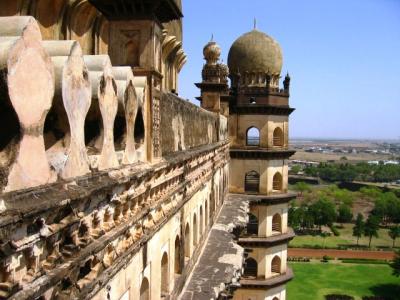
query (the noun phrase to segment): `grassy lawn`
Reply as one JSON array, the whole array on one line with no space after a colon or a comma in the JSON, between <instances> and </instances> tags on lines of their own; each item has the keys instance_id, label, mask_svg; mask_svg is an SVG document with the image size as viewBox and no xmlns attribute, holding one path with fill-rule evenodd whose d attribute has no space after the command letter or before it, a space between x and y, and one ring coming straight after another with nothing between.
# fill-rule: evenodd
<instances>
[{"instance_id":1,"label":"grassy lawn","mask_svg":"<svg viewBox=\"0 0 400 300\"><path fill-rule=\"evenodd\" d=\"M390 300L400 299L400 279L391 275L392 269L387 265L356 264L326 263L290 263L296 277L287 285L287 300L324 300L324 296L328 294L345 294L353 296L357 300L361 300L361 296L382 296Z\"/></svg>"},{"instance_id":2,"label":"grassy lawn","mask_svg":"<svg viewBox=\"0 0 400 300\"><path fill-rule=\"evenodd\" d=\"M342 245L356 245L357 239L352 236L352 232L353 224L344 224L344 228L339 230L341 236L336 236L332 235L325 238L325 243L321 236L313 236L309 235L297 236L290 242L290 247L300 247L305 248L310 247L317 246L323 247L324 243L326 248L336 248ZM388 234L388 229L379 229L379 238L373 237L371 247L392 247L392 240ZM369 238L365 237L361 237L359 241L359 245L367 247ZM400 246L400 238L396 242L396 247Z\"/></svg>"}]
</instances>

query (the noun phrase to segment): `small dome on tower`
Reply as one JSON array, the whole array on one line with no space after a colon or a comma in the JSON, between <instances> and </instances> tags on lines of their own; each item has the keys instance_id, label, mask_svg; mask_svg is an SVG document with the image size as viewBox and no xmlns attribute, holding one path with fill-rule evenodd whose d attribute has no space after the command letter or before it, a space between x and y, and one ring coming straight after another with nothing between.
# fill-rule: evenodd
<instances>
[{"instance_id":1,"label":"small dome on tower","mask_svg":"<svg viewBox=\"0 0 400 300\"><path fill-rule=\"evenodd\" d=\"M211 41L207 43L203 49L203 52L204 58L207 62L207 64L216 64L218 61L220 57L221 53L221 49L219 45L215 42L211 40Z\"/></svg>"},{"instance_id":2,"label":"small dome on tower","mask_svg":"<svg viewBox=\"0 0 400 300\"><path fill-rule=\"evenodd\" d=\"M242 74L246 72L262 72L269 73L272 75L278 75L281 73L282 65L282 52L278 43L272 38L266 34L256 29L244 34L237 39L231 47L228 56L228 65L231 72L239 72Z\"/></svg>"}]
</instances>

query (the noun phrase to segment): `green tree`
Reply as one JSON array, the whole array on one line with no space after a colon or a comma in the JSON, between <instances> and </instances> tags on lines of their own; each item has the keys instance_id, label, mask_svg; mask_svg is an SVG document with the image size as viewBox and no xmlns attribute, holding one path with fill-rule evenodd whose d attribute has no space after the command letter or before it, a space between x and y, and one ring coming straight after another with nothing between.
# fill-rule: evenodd
<instances>
[{"instance_id":1,"label":"green tree","mask_svg":"<svg viewBox=\"0 0 400 300\"><path fill-rule=\"evenodd\" d=\"M388 233L390 237L393 241L393 243L392 247L394 248L395 246L395 242L396 238L400 237L400 226L394 226L392 227L391 227Z\"/></svg>"},{"instance_id":2,"label":"green tree","mask_svg":"<svg viewBox=\"0 0 400 300\"><path fill-rule=\"evenodd\" d=\"M364 233L365 236L369 237L369 244L368 246L370 249L371 245L372 237L378 237L379 223L379 219L378 217L374 215L370 215L367 220L365 224Z\"/></svg>"},{"instance_id":3,"label":"green tree","mask_svg":"<svg viewBox=\"0 0 400 300\"><path fill-rule=\"evenodd\" d=\"M336 219L336 213L335 206L332 201L322 196L319 200L312 204L309 208L312 215L313 216L315 225L319 226L320 231L322 225L332 225L332 224Z\"/></svg>"},{"instance_id":4,"label":"green tree","mask_svg":"<svg viewBox=\"0 0 400 300\"><path fill-rule=\"evenodd\" d=\"M392 274L395 276L399 277L400 275L400 250L397 250L395 256L395 257L393 261L390 265L391 266L393 270Z\"/></svg>"},{"instance_id":5,"label":"green tree","mask_svg":"<svg viewBox=\"0 0 400 300\"><path fill-rule=\"evenodd\" d=\"M353 236L356 237L357 237L357 247L359 244L359 238L363 235L364 231L365 224L363 219L364 219L362 214L359 213L357 216L356 220L355 225L353 228Z\"/></svg>"},{"instance_id":6,"label":"green tree","mask_svg":"<svg viewBox=\"0 0 400 300\"><path fill-rule=\"evenodd\" d=\"M362 187L360 190L361 193L365 196L371 199L377 199L382 193L383 192L379 189L375 187Z\"/></svg>"},{"instance_id":7,"label":"green tree","mask_svg":"<svg viewBox=\"0 0 400 300\"><path fill-rule=\"evenodd\" d=\"M297 182L294 186L294 190L295 190L299 192L299 196L302 197L304 192L309 192L311 191L311 187L307 183L303 182Z\"/></svg>"},{"instance_id":8,"label":"green tree","mask_svg":"<svg viewBox=\"0 0 400 300\"><path fill-rule=\"evenodd\" d=\"M298 174L301 170L301 166L299 165L293 165L290 170L290 173L293 174Z\"/></svg>"},{"instance_id":9,"label":"green tree","mask_svg":"<svg viewBox=\"0 0 400 300\"><path fill-rule=\"evenodd\" d=\"M333 197L338 201L349 206L352 206L354 198L354 193L353 193L346 189L336 189L333 193Z\"/></svg>"},{"instance_id":10,"label":"green tree","mask_svg":"<svg viewBox=\"0 0 400 300\"><path fill-rule=\"evenodd\" d=\"M353 215L351 209L348 205L344 204L341 204L339 207L338 212L338 216L337 221L341 223L347 223L352 221L353 217Z\"/></svg>"}]
</instances>

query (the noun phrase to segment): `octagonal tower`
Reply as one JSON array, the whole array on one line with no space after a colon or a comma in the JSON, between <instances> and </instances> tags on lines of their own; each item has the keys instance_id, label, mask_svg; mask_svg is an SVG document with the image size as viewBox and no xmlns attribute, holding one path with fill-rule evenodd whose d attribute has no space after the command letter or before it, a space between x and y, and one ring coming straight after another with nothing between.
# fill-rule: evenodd
<instances>
[{"instance_id":1,"label":"octagonal tower","mask_svg":"<svg viewBox=\"0 0 400 300\"><path fill-rule=\"evenodd\" d=\"M283 81L283 88L279 87L282 64L282 51L279 45L274 39L262 32L255 29L238 38L233 44L229 52L228 61L231 83L229 106L229 134L231 142L230 155L230 192L242 194L249 202L249 224L239 238L239 244L245 248L246 254L244 270L239 289L234 292L234 299L246 300L251 299L286 300L285 284L292 278L292 272L287 266L287 242L295 236L288 226L288 202L296 196L288 192L288 159L294 152L289 149L288 132L289 116L294 109L289 106L289 92L290 78L287 74Z\"/></svg>"}]
</instances>

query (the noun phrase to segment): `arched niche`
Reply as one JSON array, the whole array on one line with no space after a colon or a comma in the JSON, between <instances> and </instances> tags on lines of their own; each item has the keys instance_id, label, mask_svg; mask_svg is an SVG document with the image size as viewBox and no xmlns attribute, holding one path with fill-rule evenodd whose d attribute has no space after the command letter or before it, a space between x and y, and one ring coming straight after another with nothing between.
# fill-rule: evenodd
<instances>
[{"instance_id":1,"label":"arched niche","mask_svg":"<svg viewBox=\"0 0 400 300\"><path fill-rule=\"evenodd\" d=\"M185 259L191 258L190 257L190 228L189 223L187 223L185 228L184 243L184 247Z\"/></svg>"},{"instance_id":2,"label":"arched niche","mask_svg":"<svg viewBox=\"0 0 400 300\"><path fill-rule=\"evenodd\" d=\"M276 127L273 132L273 146L278 147L283 147L284 143L284 135L283 131L280 127Z\"/></svg>"},{"instance_id":3,"label":"arched niche","mask_svg":"<svg viewBox=\"0 0 400 300\"><path fill-rule=\"evenodd\" d=\"M198 240L197 225L197 219L196 214L194 214L193 219L193 244L194 246L197 245Z\"/></svg>"},{"instance_id":4,"label":"arched niche","mask_svg":"<svg viewBox=\"0 0 400 300\"><path fill-rule=\"evenodd\" d=\"M273 215L272 222L272 232L273 234L277 234L282 233L282 218L280 214L278 213L277 213Z\"/></svg>"},{"instance_id":5,"label":"arched niche","mask_svg":"<svg viewBox=\"0 0 400 300\"><path fill-rule=\"evenodd\" d=\"M181 252L181 243L179 235L177 235L175 240L174 249L174 273L176 274L180 274L182 273L181 258L180 254Z\"/></svg>"},{"instance_id":6,"label":"arched niche","mask_svg":"<svg viewBox=\"0 0 400 300\"><path fill-rule=\"evenodd\" d=\"M142 280L142 282L140 288L140 300L150 300L150 287L148 279L145 276Z\"/></svg>"},{"instance_id":7,"label":"arched niche","mask_svg":"<svg viewBox=\"0 0 400 300\"><path fill-rule=\"evenodd\" d=\"M164 253L161 261L161 298L168 295L169 291L169 262L168 255L165 251Z\"/></svg>"},{"instance_id":8,"label":"arched niche","mask_svg":"<svg viewBox=\"0 0 400 300\"><path fill-rule=\"evenodd\" d=\"M283 178L281 173L280 172L276 172L273 177L273 185L272 187L274 191L281 191L283 187Z\"/></svg>"},{"instance_id":9,"label":"arched niche","mask_svg":"<svg viewBox=\"0 0 400 300\"><path fill-rule=\"evenodd\" d=\"M271 271L272 275L279 275L281 272L281 258L277 255L275 256L274 256L271 262Z\"/></svg>"}]
</instances>

